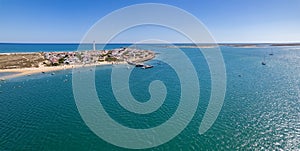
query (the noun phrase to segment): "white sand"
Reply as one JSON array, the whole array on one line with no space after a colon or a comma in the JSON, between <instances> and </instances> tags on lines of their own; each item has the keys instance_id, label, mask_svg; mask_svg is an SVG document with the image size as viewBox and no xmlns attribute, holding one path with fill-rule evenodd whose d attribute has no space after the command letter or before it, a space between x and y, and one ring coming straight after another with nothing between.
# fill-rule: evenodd
<instances>
[{"instance_id":1,"label":"white sand","mask_svg":"<svg viewBox=\"0 0 300 151\"><path fill-rule=\"evenodd\" d=\"M45 72L49 72L63 70L82 67L87 67L103 65L109 65L113 63L111 62L101 62L99 63L94 64L78 65L73 65L55 66L47 67L31 68L27 68L9 69L0 69L0 73L12 73L12 74L4 76L0 76L1 81L2 80L5 80L14 78L22 76L35 74ZM127 62L117 62L117 64L124 64Z\"/></svg>"}]
</instances>

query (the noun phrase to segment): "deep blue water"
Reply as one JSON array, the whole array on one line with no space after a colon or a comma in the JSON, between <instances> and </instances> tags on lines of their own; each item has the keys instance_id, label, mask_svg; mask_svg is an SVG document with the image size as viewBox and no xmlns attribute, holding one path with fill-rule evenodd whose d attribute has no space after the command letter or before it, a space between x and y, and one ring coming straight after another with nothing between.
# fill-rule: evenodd
<instances>
[{"instance_id":1,"label":"deep blue water","mask_svg":"<svg viewBox=\"0 0 300 151\"><path fill-rule=\"evenodd\" d=\"M190 58L197 72L201 89L199 104L196 112L191 122L179 135L167 143L148 150L286 150L300 150L300 136L300 47L273 47L274 56L269 56L271 48L243 48L221 47L226 67L227 81L227 89L223 107L214 125L203 135L198 135L198 129L210 97L211 85L209 68L203 55L196 48L182 48L183 52ZM106 142L95 135L85 124L81 118L77 109L73 95L72 86L72 69L71 70L57 71L55 75L48 74L40 74L12 79L0 82L0 150L127 150ZM130 77L130 87L132 95L138 100L146 100L150 98L148 87L152 80L162 80L167 88L168 94L163 106L156 111L146 115L137 115L122 108L113 96L111 84L111 69L121 67L113 65L97 67L95 73L97 93L104 107L111 117L123 125L132 128L149 128L162 124L172 116L178 105L181 91L177 75L169 65L153 59L147 63L154 65L154 68L143 70L138 68L134 69ZM75 51L78 45L74 44L47 45L23 44L0 44L0 52L62 51ZM172 49L154 45L150 46L145 45L140 47L150 49L158 53L158 58L166 57L159 54L163 49L172 54ZM267 66L261 66L262 57L266 56ZM116 48L129 45L110 45L106 48Z\"/></svg>"}]
</instances>

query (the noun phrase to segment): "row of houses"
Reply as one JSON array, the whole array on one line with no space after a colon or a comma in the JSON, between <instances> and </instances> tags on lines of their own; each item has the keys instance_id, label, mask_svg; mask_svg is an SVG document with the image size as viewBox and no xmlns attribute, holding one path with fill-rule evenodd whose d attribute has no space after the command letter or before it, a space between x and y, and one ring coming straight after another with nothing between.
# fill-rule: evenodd
<instances>
[{"instance_id":1,"label":"row of houses","mask_svg":"<svg viewBox=\"0 0 300 151\"><path fill-rule=\"evenodd\" d=\"M126 61L136 57L140 58L143 57L148 54L147 51L137 49L127 48L117 48L119 49L105 50L98 50L88 51L68 52L45 52L44 55L49 65L71 64L87 64L100 62L105 61Z\"/></svg>"},{"instance_id":2,"label":"row of houses","mask_svg":"<svg viewBox=\"0 0 300 151\"><path fill-rule=\"evenodd\" d=\"M76 52L46 52L45 54L44 52L45 59L48 60L51 64L51 65L68 64L73 64L80 63L81 61Z\"/></svg>"}]
</instances>

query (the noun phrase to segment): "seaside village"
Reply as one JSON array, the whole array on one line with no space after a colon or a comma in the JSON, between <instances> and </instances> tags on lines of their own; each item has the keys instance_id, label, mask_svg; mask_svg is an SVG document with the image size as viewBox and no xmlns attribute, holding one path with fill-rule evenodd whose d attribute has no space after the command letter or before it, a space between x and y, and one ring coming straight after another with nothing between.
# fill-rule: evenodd
<instances>
[{"instance_id":1,"label":"seaside village","mask_svg":"<svg viewBox=\"0 0 300 151\"><path fill-rule=\"evenodd\" d=\"M7 72L12 71L18 71L23 68L25 72L19 72L21 73L1 77L0 81L4 81L5 79L19 76L24 75L32 75L30 74L40 71L34 69L41 67L41 72L44 73L47 69L42 67L64 66L65 67L67 66L72 68L91 64L95 65L106 64L128 64L145 69L152 68L153 66L144 63L145 61L153 59L155 55L154 51L139 49L135 47L133 48L119 48L108 50L96 50L95 43L93 50L80 51L66 52L51 52L29 53L22 53L6 54L0 55L0 69L4 69L3 71ZM51 70L58 69L56 68L50 68Z\"/></svg>"},{"instance_id":2,"label":"seaside village","mask_svg":"<svg viewBox=\"0 0 300 151\"><path fill-rule=\"evenodd\" d=\"M110 50L96 50L94 47L94 50L88 51L66 52L45 52L44 55L46 60L43 63L44 66L48 66L69 65L77 65L94 64L104 62L108 62L112 64L125 63L134 64L138 64L145 61L152 59L155 55L154 52L147 50L143 50L132 48L121 48Z\"/></svg>"}]
</instances>

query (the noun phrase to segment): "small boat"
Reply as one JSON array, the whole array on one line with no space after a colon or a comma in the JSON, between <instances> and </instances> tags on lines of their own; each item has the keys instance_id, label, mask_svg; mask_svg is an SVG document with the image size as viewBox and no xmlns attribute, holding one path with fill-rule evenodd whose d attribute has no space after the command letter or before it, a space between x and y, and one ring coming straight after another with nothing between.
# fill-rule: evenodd
<instances>
[{"instance_id":1,"label":"small boat","mask_svg":"<svg viewBox=\"0 0 300 151\"><path fill-rule=\"evenodd\" d=\"M145 65L141 64L136 64L135 67L143 67Z\"/></svg>"},{"instance_id":2,"label":"small boat","mask_svg":"<svg viewBox=\"0 0 300 151\"><path fill-rule=\"evenodd\" d=\"M55 75L54 71L52 74L51 72L51 75Z\"/></svg>"},{"instance_id":3,"label":"small boat","mask_svg":"<svg viewBox=\"0 0 300 151\"><path fill-rule=\"evenodd\" d=\"M151 65L145 65L141 68L144 69L146 69L154 67Z\"/></svg>"},{"instance_id":4,"label":"small boat","mask_svg":"<svg viewBox=\"0 0 300 151\"><path fill-rule=\"evenodd\" d=\"M265 55L264 58L261 64L264 65L266 65L265 59Z\"/></svg>"},{"instance_id":5,"label":"small boat","mask_svg":"<svg viewBox=\"0 0 300 151\"><path fill-rule=\"evenodd\" d=\"M273 49L271 49L271 53L268 54L271 56L273 55Z\"/></svg>"}]
</instances>

